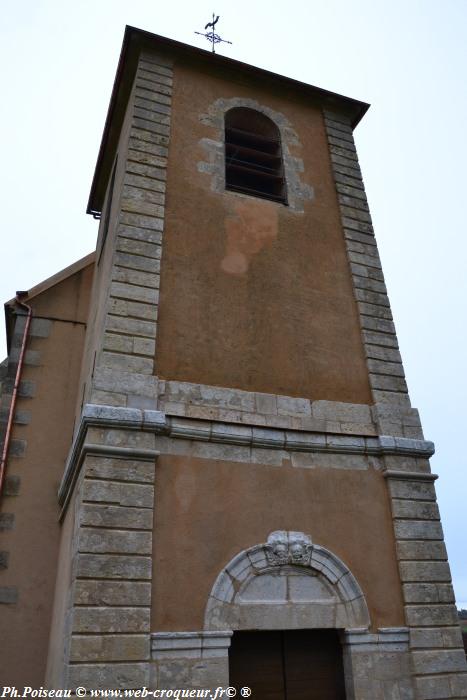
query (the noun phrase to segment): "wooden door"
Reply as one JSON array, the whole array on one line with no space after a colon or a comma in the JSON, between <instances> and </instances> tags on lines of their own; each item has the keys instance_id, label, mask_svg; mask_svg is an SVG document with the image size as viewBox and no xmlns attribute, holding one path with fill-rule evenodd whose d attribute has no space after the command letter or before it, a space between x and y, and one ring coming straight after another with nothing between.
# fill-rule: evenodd
<instances>
[{"instance_id":1,"label":"wooden door","mask_svg":"<svg viewBox=\"0 0 467 700\"><path fill-rule=\"evenodd\" d=\"M293 630L291 631L245 632L234 632L229 656L230 684L238 690L245 686L251 687L252 700L345 700L344 680L341 648L336 630Z\"/></svg>"}]
</instances>

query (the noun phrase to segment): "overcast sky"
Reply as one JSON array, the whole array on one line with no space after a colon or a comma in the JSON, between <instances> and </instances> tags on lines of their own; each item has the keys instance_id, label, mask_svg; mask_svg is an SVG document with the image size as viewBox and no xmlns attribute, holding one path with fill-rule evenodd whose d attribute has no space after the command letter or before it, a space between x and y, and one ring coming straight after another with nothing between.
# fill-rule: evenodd
<instances>
[{"instance_id":1,"label":"overcast sky","mask_svg":"<svg viewBox=\"0 0 467 700\"><path fill-rule=\"evenodd\" d=\"M467 142L466 136L467 0L335 0L280 3L269 0L212 0L157 2L153 0L28 0L2 4L0 53L2 70L2 107L0 114L2 215L0 296L5 300L34 285L94 249L98 223L84 214L124 31L125 23L207 49L207 41L193 33L202 30L214 11L220 15L219 32L234 43L218 49L223 54L372 104L355 135L413 405L420 409L427 439L434 440L437 450L431 466L440 476L437 489L458 604L467 607L466 484L467 458L461 437L466 431L466 293L467 289L465 225ZM6 354L2 327L0 355Z\"/></svg>"}]
</instances>

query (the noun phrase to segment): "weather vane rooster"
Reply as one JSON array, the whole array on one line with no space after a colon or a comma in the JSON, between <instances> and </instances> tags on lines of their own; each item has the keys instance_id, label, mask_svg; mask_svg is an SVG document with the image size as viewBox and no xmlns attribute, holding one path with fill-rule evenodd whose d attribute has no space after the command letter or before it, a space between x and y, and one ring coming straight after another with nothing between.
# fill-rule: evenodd
<instances>
[{"instance_id":1,"label":"weather vane rooster","mask_svg":"<svg viewBox=\"0 0 467 700\"><path fill-rule=\"evenodd\" d=\"M212 52L215 53L215 44L222 42L222 43L226 43L231 44L232 42L222 39L219 35L215 33L215 26L219 19L219 15L215 16L215 13L213 13L212 18L213 21L206 24L204 33L200 32L194 32L197 34L203 36L211 42L212 46ZM211 32L206 30L211 29Z\"/></svg>"}]
</instances>

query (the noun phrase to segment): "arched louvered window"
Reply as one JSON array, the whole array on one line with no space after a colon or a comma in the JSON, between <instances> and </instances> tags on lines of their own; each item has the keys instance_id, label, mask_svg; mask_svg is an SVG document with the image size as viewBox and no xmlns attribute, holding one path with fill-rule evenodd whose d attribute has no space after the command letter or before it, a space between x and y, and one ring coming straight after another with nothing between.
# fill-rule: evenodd
<instances>
[{"instance_id":1,"label":"arched louvered window","mask_svg":"<svg viewBox=\"0 0 467 700\"><path fill-rule=\"evenodd\" d=\"M287 204L287 197L279 130L273 121L258 111L248 108L239 107L230 109L225 116L225 152L226 174L226 189Z\"/></svg>"}]
</instances>

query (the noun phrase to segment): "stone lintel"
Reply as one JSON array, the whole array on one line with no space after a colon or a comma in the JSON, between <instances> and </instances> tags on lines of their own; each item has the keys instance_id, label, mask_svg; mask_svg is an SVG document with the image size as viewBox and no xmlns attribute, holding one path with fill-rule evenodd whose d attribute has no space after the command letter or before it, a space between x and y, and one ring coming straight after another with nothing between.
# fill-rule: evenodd
<instances>
[{"instance_id":1,"label":"stone lintel","mask_svg":"<svg viewBox=\"0 0 467 700\"><path fill-rule=\"evenodd\" d=\"M407 652L409 647L409 627L389 627L387 628L378 628L377 633L370 633L367 628L349 629L345 630L341 635L341 641L344 646L352 646L352 652L358 651L365 652L371 651L388 652Z\"/></svg>"},{"instance_id":2,"label":"stone lintel","mask_svg":"<svg viewBox=\"0 0 467 700\"><path fill-rule=\"evenodd\" d=\"M192 632L157 632L151 634L151 655L154 660L160 660L179 657L190 658L204 658L226 656L231 643L232 631L203 631Z\"/></svg>"}]
</instances>

